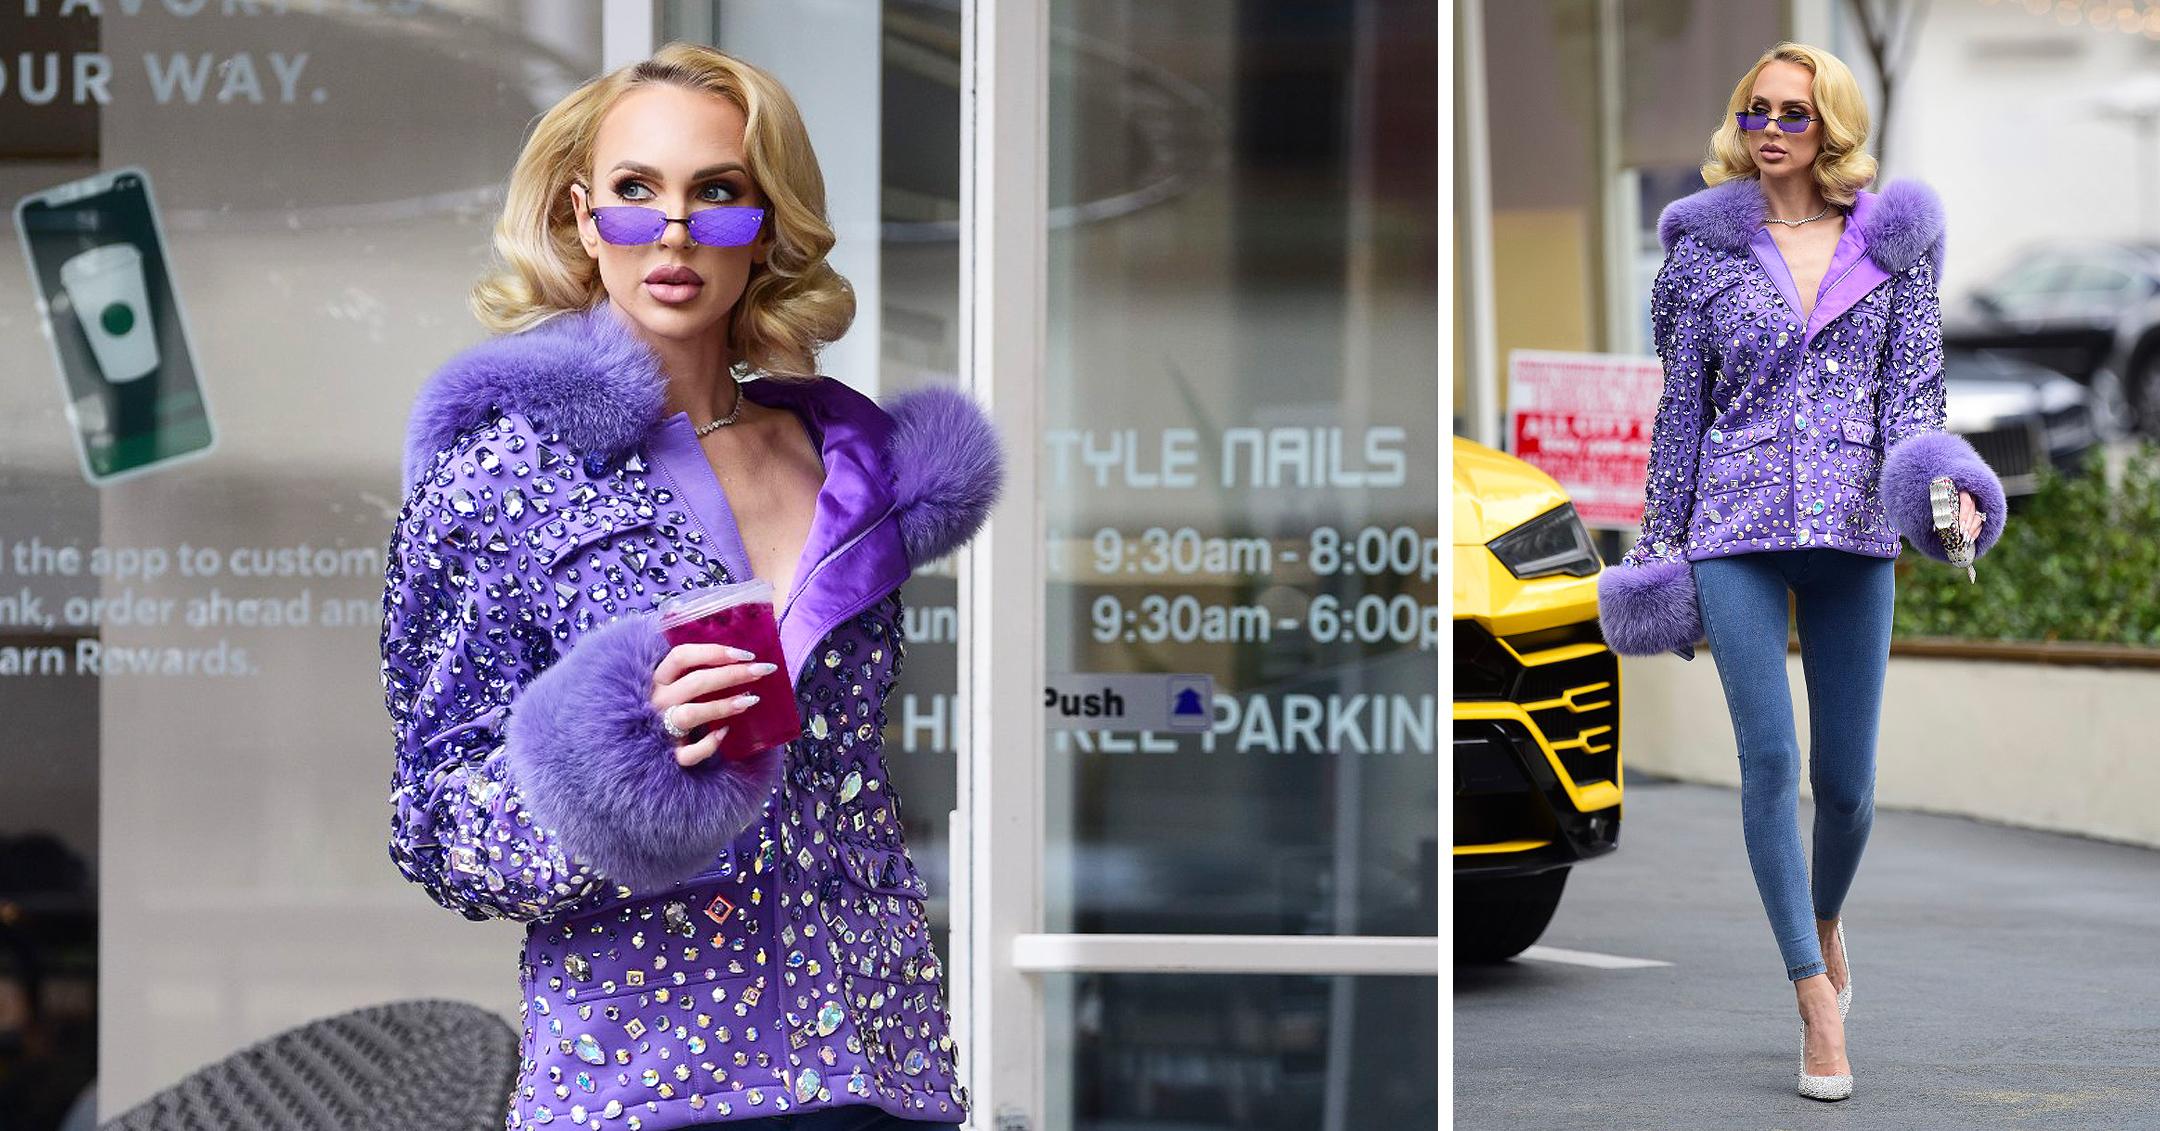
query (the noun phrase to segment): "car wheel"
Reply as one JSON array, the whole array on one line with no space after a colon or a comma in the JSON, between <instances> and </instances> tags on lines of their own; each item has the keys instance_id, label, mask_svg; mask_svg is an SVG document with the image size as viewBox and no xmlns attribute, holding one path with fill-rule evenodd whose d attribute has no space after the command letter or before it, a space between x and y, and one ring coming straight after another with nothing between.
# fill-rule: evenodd
<instances>
[{"instance_id":1,"label":"car wheel","mask_svg":"<svg viewBox=\"0 0 2160 1131\"><path fill-rule=\"evenodd\" d=\"M1457 881L1455 888L1455 961L1481 963L1505 961L1536 942L1548 925L1559 903L1569 869L1564 867L1527 876Z\"/></svg>"}]
</instances>

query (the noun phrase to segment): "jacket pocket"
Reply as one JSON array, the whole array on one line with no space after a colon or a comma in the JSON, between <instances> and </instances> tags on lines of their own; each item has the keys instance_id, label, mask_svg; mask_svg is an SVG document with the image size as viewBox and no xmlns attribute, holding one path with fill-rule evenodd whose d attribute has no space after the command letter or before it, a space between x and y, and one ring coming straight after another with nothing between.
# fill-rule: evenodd
<instances>
[{"instance_id":1,"label":"jacket pocket","mask_svg":"<svg viewBox=\"0 0 2160 1131\"><path fill-rule=\"evenodd\" d=\"M927 898L927 888L903 848L871 845L843 837L835 837L835 850L840 859L844 876L865 892L880 895L896 895L920 900Z\"/></svg>"},{"instance_id":2,"label":"jacket pocket","mask_svg":"<svg viewBox=\"0 0 2160 1131\"><path fill-rule=\"evenodd\" d=\"M931 946L926 907L927 889L902 847L873 846L836 838L834 850L838 858L838 871L826 884L819 909L835 962L844 973L906 985L933 981L939 966Z\"/></svg>"},{"instance_id":3,"label":"jacket pocket","mask_svg":"<svg viewBox=\"0 0 2160 1131\"><path fill-rule=\"evenodd\" d=\"M431 751L454 741L469 741L473 734L484 731L490 742L500 742L499 736L492 732L500 725L507 710L505 706L497 705L488 708L478 715L434 732L420 740L420 749Z\"/></svg>"},{"instance_id":4,"label":"jacket pocket","mask_svg":"<svg viewBox=\"0 0 2160 1131\"><path fill-rule=\"evenodd\" d=\"M1848 485L1863 488L1874 483L1880 471L1881 455L1877 447L1875 426L1871 420L1847 417L1841 421L1838 430L1838 442L1834 446L1831 461L1831 476Z\"/></svg>"},{"instance_id":5,"label":"jacket pocket","mask_svg":"<svg viewBox=\"0 0 2160 1131\"><path fill-rule=\"evenodd\" d=\"M1864 296L1847 311L1845 317L1857 331L1864 335L1872 335L1871 341L1879 339L1887 327L1890 308L1890 288L1879 285Z\"/></svg>"},{"instance_id":6,"label":"jacket pocket","mask_svg":"<svg viewBox=\"0 0 2160 1131\"><path fill-rule=\"evenodd\" d=\"M607 497L586 504L562 509L550 518L527 529L523 535L544 568L551 570L568 561L580 550L610 537L652 525L657 519L657 513L650 503L622 497Z\"/></svg>"},{"instance_id":7,"label":"jacket pocket","mask_svg":"<svg viewBox=\"0 0 2160 1131\"><path fill-rule=\"evenodd\" d=\"M1712 428L1706 433L1699 494L1710 496L1776 481L1779 477L1779 467L1760 446L1778 433L1780 421L1774 419L1735 429Z\"/></svg>"}]
</instances>

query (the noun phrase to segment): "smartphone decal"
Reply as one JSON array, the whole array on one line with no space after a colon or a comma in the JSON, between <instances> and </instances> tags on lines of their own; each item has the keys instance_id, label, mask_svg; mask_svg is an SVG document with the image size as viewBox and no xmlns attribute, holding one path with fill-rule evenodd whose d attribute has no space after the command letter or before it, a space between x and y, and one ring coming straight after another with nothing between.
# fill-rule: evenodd
<instances>
[{"instance_id":1,"label":"smartphone decal","mask_svg":"<svg viewBox=\"0 0 2160 1131\"><path fill-rule=\"evenodd\" d=\"M163 468L210 451L215 443L209 409L166 253L147 171L131 165L46 189L19 200L13 212L39 304L40 323L53 353L84 476L97 485Z\"/></svg>"}]
</instances>

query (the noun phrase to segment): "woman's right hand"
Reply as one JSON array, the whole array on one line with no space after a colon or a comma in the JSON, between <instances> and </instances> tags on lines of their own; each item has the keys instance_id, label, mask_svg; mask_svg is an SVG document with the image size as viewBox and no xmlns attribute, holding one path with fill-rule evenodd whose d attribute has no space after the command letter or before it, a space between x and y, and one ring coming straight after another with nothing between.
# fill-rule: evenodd
<instances>
[{"instance_id":1,"label":"woman's right hand","mask_svg":"<svg viewBox=\"0 0 2160 1131\"><path fill-rule=\"evenodd\" d=\"M687 643L672 646L655 670L652 705L679 730L694 734L699 726L732 717L757 702L757 695L744 694L702 704L693 700L763 677L777 668L770 662L747 662L755 655L743 649L712 643ZM695 765L711 757L728 728L722 725L693 740L677 742L674 757L683 768Z\"/></svg>"}]
</instances>

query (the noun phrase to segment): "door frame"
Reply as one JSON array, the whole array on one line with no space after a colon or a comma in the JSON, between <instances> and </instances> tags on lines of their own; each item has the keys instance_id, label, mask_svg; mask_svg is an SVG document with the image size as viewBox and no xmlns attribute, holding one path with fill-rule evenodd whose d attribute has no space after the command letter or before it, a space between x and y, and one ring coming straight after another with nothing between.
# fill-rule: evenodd
<instances>
[{"instance_id":1,"label":"door frame","mask_svg":"<svg viewBox=\"0 0 2160 1131\"><path fill-rule=\"evenodd\" d=\"M957 588L962 617L957 656L956 808L951 817L951 968L961 974L949 987L961 1077L970 1093L968 1128L1022 1131L1043 1125L1046 1050L1041 978L1014 962L1016 940L1038 933L1042 920L1042 770L1046 745L1038 699L1045 684L1045 531L1038 489L1039 445L1025 440L1042 434L1042 392L1046 349L1048 0L964 0L961 83L960 385L982 404L1005 443L1005 478L1000 503L958 558Z\"/></svg>"}]
</instances>

